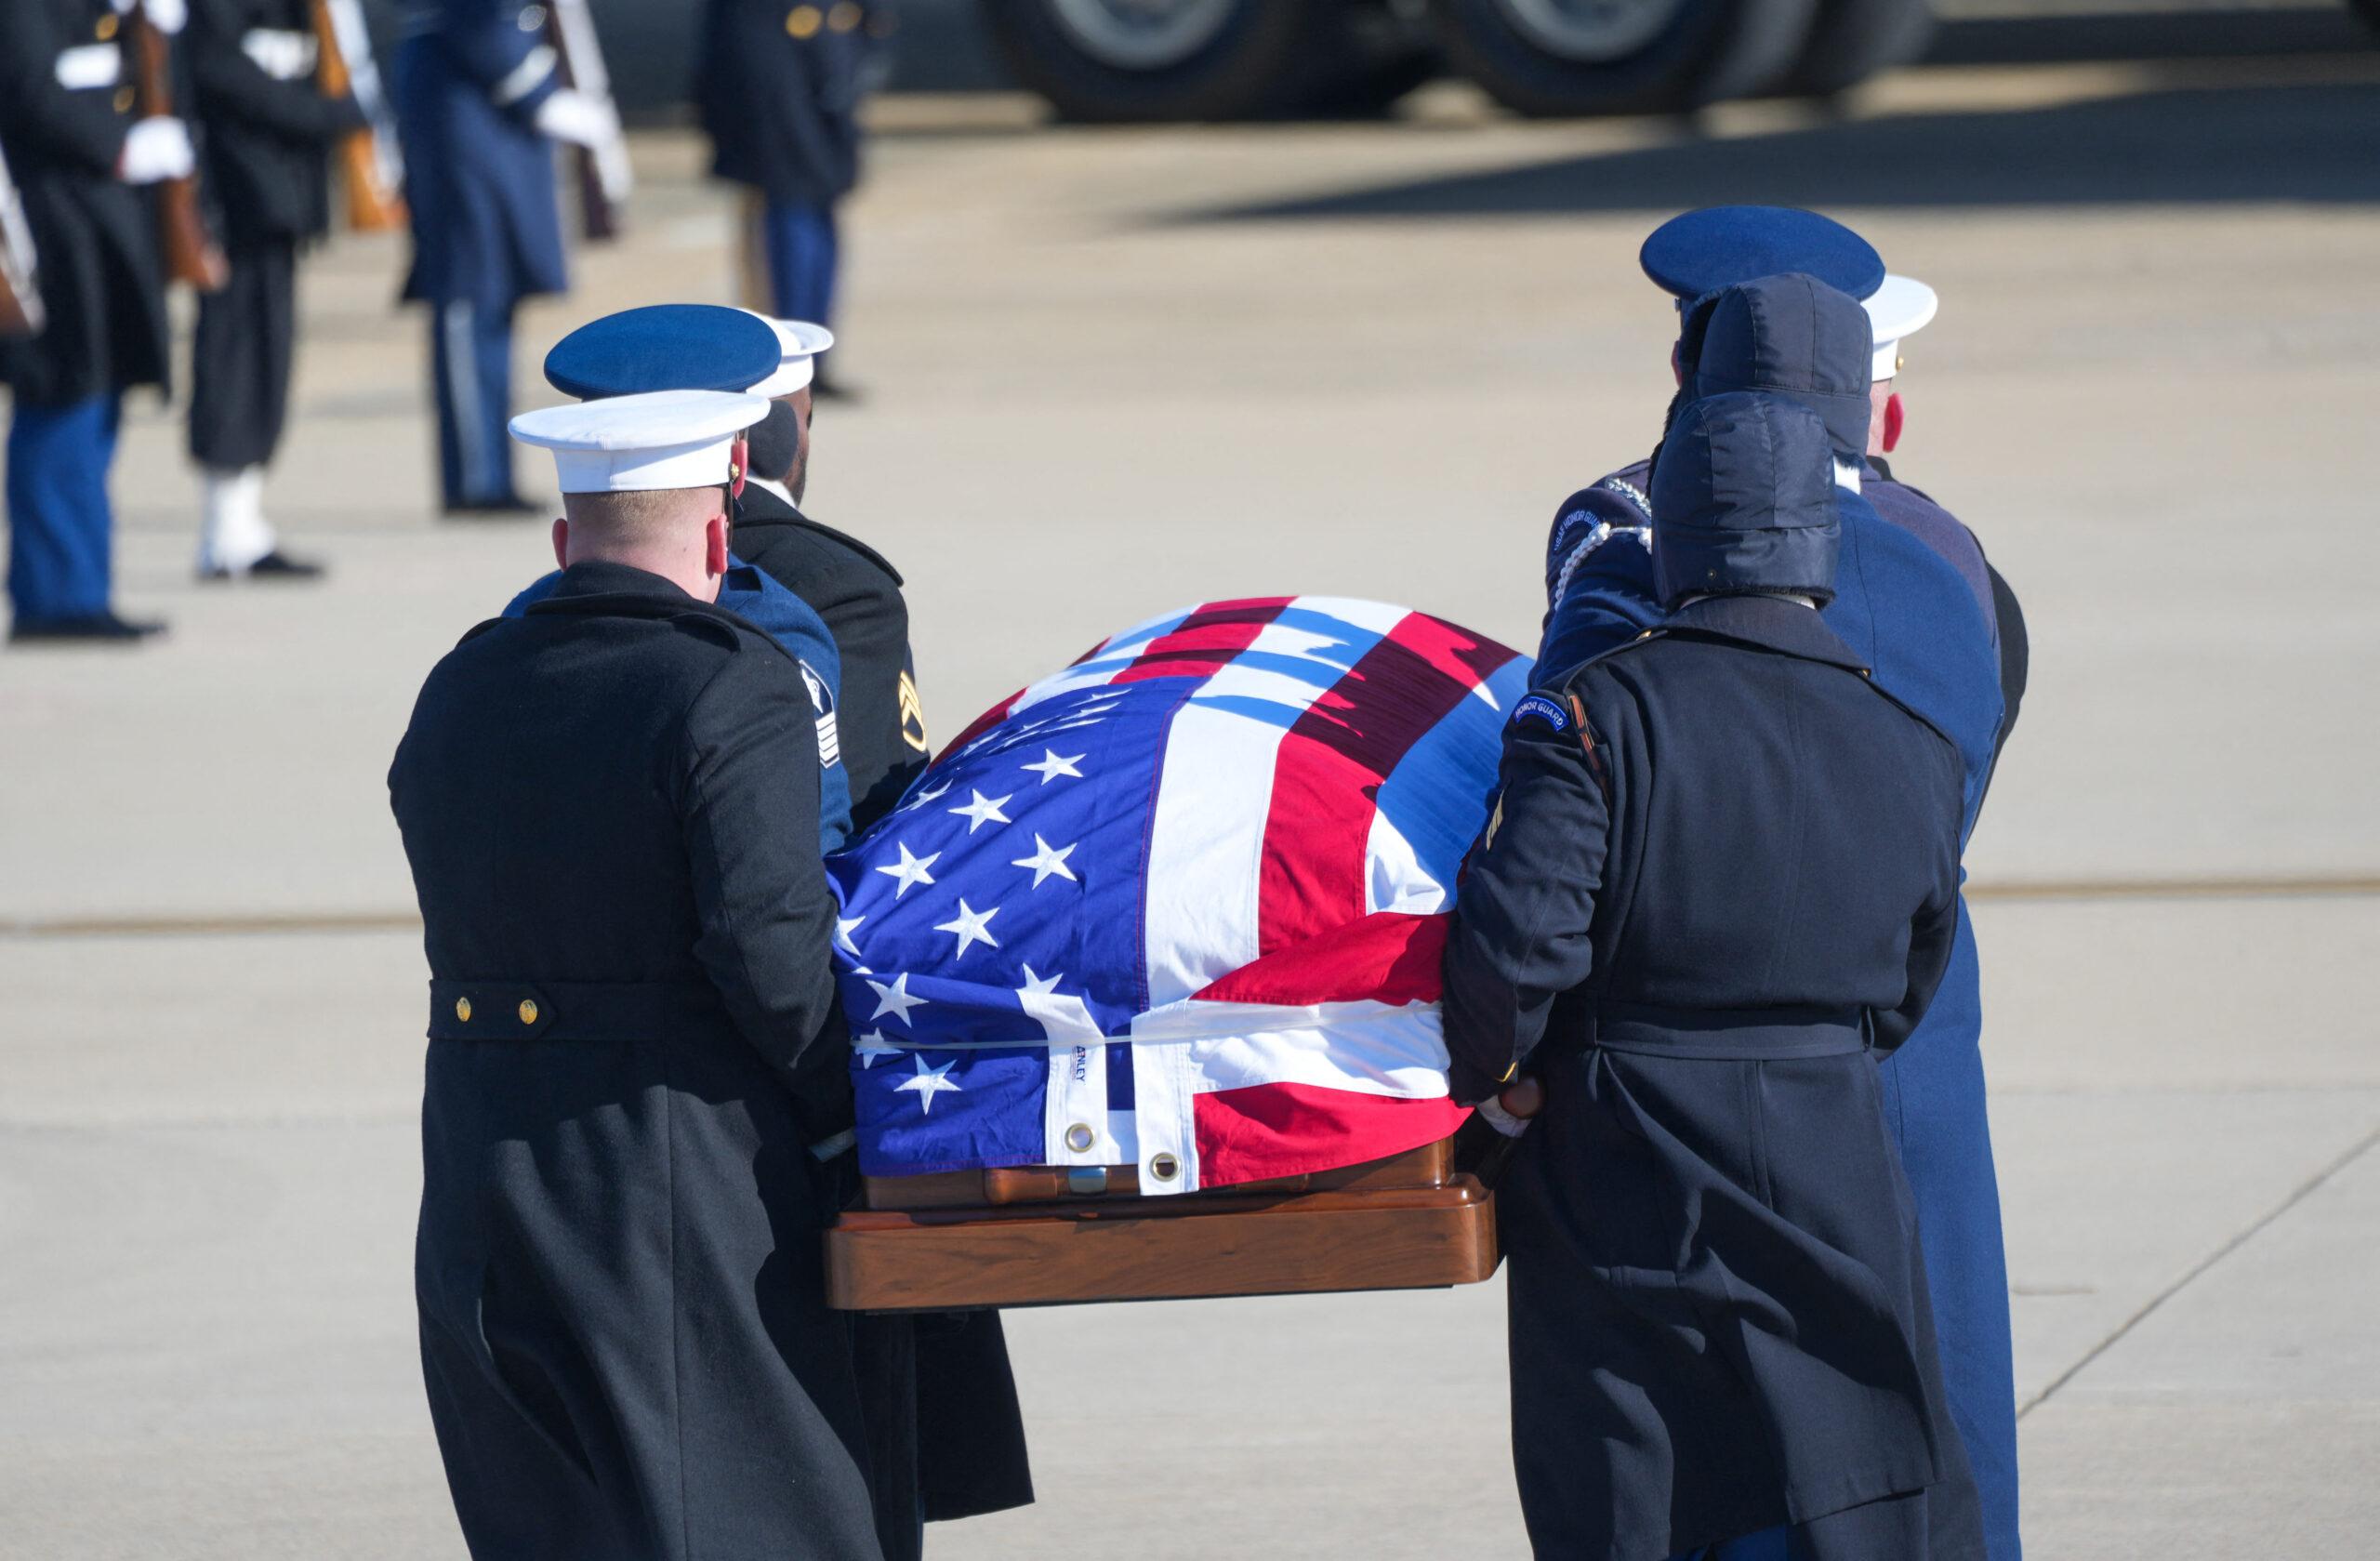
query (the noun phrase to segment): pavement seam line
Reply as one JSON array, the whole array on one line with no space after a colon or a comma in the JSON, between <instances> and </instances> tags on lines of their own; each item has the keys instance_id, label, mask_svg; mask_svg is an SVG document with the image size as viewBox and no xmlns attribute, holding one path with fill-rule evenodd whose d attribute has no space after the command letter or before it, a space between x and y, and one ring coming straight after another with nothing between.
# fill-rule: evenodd
<instances>
[{"instance_id":1,"label":"pavement seam line","mask_svg":"<svg viewBox=\"0 0 2380 1561\"><path fill-rule=\"evenodd\" d=\"M0 939L47 939L125 936L259 935L418 931L422 923L416 911L389 909L347 912L215 913L69 917L0 916ZM1965 886L1964 896L1972 902L2034 902L2096 899L2179 900L2310 897L2380 898L2380 876L2283 878L1983 882Z\"/></svg>"},{"instance_id":2,"label":"pavement seam line","mask_svg":"<svg viewBox=\"0 0 2380 1561\"><path fill-rule=\"evenodd\" d=\"M2375 1128L2302 1184L2278 1204L2225 1242L2157 1293L2030 1399L2018 1407L2016 1417L2020 1420L2049 1399L2120 1342L2168 1301L2234 1253L2380 1143L2380 1128Z\"/></svg>"}]
</instances>

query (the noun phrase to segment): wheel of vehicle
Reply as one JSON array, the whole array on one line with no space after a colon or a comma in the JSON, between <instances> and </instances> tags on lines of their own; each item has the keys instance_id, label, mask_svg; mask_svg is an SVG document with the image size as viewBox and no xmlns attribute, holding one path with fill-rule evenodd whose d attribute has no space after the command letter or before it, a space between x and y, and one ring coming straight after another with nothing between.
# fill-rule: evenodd
<instances>
[{"instance_id":1,"label":"wheel of vehicle","mask_svg":"<svg viewBox=\"0 0 2380 1561\"><path fill-rule=\"evenodd\" d=\"M2348 0L2348 7L2369 25L2380 30L2380 0Z\"/></svg>"},{"instance_id":2,"label":"wheel of vehicle","mask_svg":"<svg viewBox=\"0 0 2380 1561\"><path fill-rule=\"evenodd\" d=\"M1507 106L1527 115L1553 117L1626 112L1674 112L1762 90L1778 80L1799 59L1819 0L1437 0L1435 9L1449 62Z\"/></svg>"},{"instance_id":3,"label":"wheel of vehicle","mask_svg":"<svg viewBox=\"0 0 2380 1561\"><path fill-rule=\"evenodd\" d=\"M1238 119L1279 113L1290 106L1326 56L1342 0L983 0L983 11L992 35L1018 79L1051 101L1064 118L1092 122Z\"/></svg>"},{"instance_id":4,"label":"wheel of vehicle","mask_svg":"<svg viewBox=\"0 0 2380 1561\"><path fill-rule=\"evenodd\" d=\"M1935 33L1936 20L1929 0L1822 0L1800 59L1776 88L1782 95L1821 97L1844 91L1879 73L1920 59Z\"/></svg>"}]
</instances>

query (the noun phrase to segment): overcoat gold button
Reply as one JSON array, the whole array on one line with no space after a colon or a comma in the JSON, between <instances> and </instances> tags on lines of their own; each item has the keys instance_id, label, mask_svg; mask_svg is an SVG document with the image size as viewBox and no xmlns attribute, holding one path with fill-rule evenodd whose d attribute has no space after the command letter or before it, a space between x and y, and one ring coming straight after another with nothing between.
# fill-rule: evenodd
<instances>
[{"instance_id":1,"label":"overcoat gold button","mask_svg":"<svg viewBox=\"0 0 2380 1561\"><path fill-rule=\"evenodd\" d=\"M523 999L519 1004L518 1012L521 1023L527 1026L536 1024L539 1012L538 1005L533 999Z\"/></svg>"},{"instance_id":2,"label":"overcoat gold button","mask_svg":"<svg viewBox=\"0 0 2380 1561\"><path fill-rule=\"evenodd\" d=\"M95 32L96 37L102 42L112 40L117 34L120 24L118 17L111 12L100 17L96 23Z\"/></svg>"},{"instance_id":3,"label":"overcoat gold button","mask_svg":"<svg viewBox=\"0 0 2380 1561\"><path fill-rule=\"evenodd\" d=\"M112 104L114 111L120 113L128 112L134 105L135 94L133 88L126 86L118 89L113 96Z\"/></svg>"},{"instance_id":4,"label":"overcoat gold button","mask_svg":"<svg viewBox=\"0 0 2380 1561\"><path fill-rule=\"evenodd\" d=\"M472 1006L468 997L462 997L456 999L455 1012L458 1022L468 1023L471 1018Z\"/></svg>"},{"instance_id":5,"label":"overcoat gold button","mask_svg":"<svg viewBox=\"0 0 2380 1561\"><path fill-rule=\"evenodd\" d=\"M858 26L863 17L862 8L852 0L840 0L828 13L827 25L831 31L840 33L851 32Z\"/></svg>"},{"instance_id":6,"label":"overcoat gold button","mask_svg":"<svg viewBox=\"0 0 2380 1561\"><path fill-rule=\"evenodd\" d=\"M825 22L824 16L817 7L806 4L796 7L788 13L785 23L787 32L797 40L807 40L816 35Z\"/></svg>"}]
</instances>

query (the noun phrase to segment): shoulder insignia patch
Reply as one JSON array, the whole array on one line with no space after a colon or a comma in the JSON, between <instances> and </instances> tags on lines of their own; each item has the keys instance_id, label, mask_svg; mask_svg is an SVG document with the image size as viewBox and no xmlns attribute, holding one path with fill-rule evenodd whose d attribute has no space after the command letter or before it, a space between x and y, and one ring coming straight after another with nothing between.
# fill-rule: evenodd
<instances>
[{"instance_id":1,"label":"shoulder insignia patch","mask_svg":"<svg viewBox=\"0 0 2380 1561\"><path fill-rule=\"evenodd\" d=\"M1572 712L1554 699L1545 695L1532 694L1526 696L1515 706L1512 720L1515 725L1528 721L1543 725L1557 733L1568 732L1573 723Z\"/></svg>"},{"instance_id":2,"label":"shoulder insignia patch","mask_svg":"<svg viewBox=\"0 0 2380 1561\"><path fill-rule=\"evenodd\" d=\"M898 681L899 712L901 735L907 745L921 754L929 751L929 742L921 699L910 670L905 668L900 674Z\"/></svg>"},{"instance_id":3,"label":"shoulder insignia patch","mask_svg":"<svg viewBox=\"0 0 2380 1561\"><path fill-rule=\"evenodd\" d=\"M806 660L799 660L798 664L815 714L816 737L821 769L831 769L840 763L840 737L833 694L823 679Z\"/></svg>"}]
</instances>

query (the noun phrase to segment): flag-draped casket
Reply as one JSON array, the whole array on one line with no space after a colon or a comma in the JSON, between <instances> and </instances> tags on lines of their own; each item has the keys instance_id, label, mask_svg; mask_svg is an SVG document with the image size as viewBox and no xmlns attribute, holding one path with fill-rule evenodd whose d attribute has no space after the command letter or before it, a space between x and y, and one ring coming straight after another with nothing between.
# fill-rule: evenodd
<instances>
[{"instance_id":1,"label":"flag-draped casket","mask_svg":"<svg viewBox=\"0 0 2380 1561\"><path fill-rule=\"evenodd\" d=\"M1438 1004L1440 952L1461 859L1484 825L1504 715L1525 688L1528 664L1512 651L1432 615L1362 601L1303 597L1214 602L1132 628L991 710L951 742L896 810L828 864L843 906L837 937L840 985L852 1027L862 1171L872 1179L1027 1166L1135 1168L1142 1194L1192 1193L1352 1166L1446 1140L1463 1115L1448 1099Z\"/></svg>"}]
</instances>

